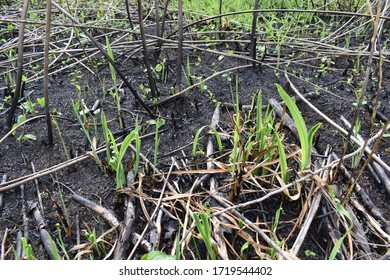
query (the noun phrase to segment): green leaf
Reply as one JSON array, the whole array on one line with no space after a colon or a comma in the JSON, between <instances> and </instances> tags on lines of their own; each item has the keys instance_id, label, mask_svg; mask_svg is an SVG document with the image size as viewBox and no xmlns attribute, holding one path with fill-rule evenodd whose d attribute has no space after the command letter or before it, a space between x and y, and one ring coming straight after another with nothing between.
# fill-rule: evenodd
<instances>
[{"instance_id":1,"label":"green leaf","mask_svg":"<svg viewBox=\"0 0 390 280\"><path fill-rule=\"evenodd\" d=\"M163 252L159 251L153 251L143 255L141 258L141 260L176 260L176 256L169 255Z\"/></svg>"},{"instance_id":2,"label":"green leaf","mask_svg":"<svg viewBox=\"0 0 390 280\"><path fill-rule=\"evenodd\" d=\"M197 150L198 142L200 134L205 127L206 126L204 126L199 129L198 130L195 135L193 142L192 154L194 158L195 157L197 156Z\"/></svg>"},{"instance_id":3,"label":"green leaf","mask_svg":"<svg viewBox=\"0 0 390 280\"><path fill-rule=\"evenodd\" d=\"M284 90L280 85L276 84L278 92L284 101L290 112L298 131L301 147L302 159L301 166L301 170L304 170L310 163L312 144L314 133L320 128L321 124L316 125L308 131L304 120L295 102Z\"/></svg>"},{"instance_id":4,"label":"green leaf","mask_svg":"<svg viewBox=\"0 0 390 280\"><path fill-rule=\"evenodd\" d=\"M276 138L279 154L280 167L281 171L281 176L284 183L287 184L289 179L289 173L287 164L287 160L284 149L281 139L276 131L274 129L274 134Z\"/></svg>"},{"instance_id":5,"label":"green leaf","mask_svg":"<svg viewBox=\"0 0 390 280\"><path fill-rule=\"evenodd\" d=\"M205 244L207 250L212 260L216 260L216 254L213 248L211 238L211 225L209 221L208 216L206 213L196 212L194 212L193 216L197 228L202 237Z\"/></svg>"},{"instance_id":6,"label":"green leaf","mask_svg":"<svg viewBox=\"0 0 390 280\"><path fill-rule=\"evenodd\" d=\"M33 134L25 134L23 137L24 140L27 140L36 141L36 136Z\"/></svg>"},{"instance_id":7,"label":"green leaf","mask_svg":"<svg viewBox=\"0 0 390 280\"><path fill-rule=\"evenodd\" d=\"M45 107L45 99L43 97L41 98L38 97L37 100L38 104L43 108Z\"/></svg>"},{"instance_id":8,"label":"green leaf","mask_svg":"<svg viewBox=\"0 0 390 280\"><path fill-rule=\"evenodd\" d=\"M163 68L162 64L157 64L155 68L155 71L159 73L163 70Z\"/></svg>"},{"instance_id":9,"label":"green leaf","mask_svg":"<svg viewBox=\"0 0 390 280\"><path fill-rule=\"evenodd\" d=\"M248 241L244 243L240 249L240 257L243 258L244 258L244 252L248 249L251 244L251 243L252 242Z\"/></svg>"}]
</instances>

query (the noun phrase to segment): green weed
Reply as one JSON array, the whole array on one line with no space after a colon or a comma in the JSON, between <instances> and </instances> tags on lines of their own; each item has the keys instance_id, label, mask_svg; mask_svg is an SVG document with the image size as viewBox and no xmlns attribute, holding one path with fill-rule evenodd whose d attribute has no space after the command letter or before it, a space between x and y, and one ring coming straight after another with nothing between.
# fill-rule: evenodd
<instances>
[{"instance_id":1,"label":"green weed","mask_svg":"<svg viewBox=\"0 0 390 280\"><path fill-rule=\"evenodd\" d=\"M213 247L211 234L212 230L212 227L210 221L208 217L208 214L200 212L194 212L193 215L196 226L198 230L201 235L206 247L210 257L212 260L216 260L217 256L215 251Z\"/></svg>"},{"instance_id":2,"label":"green weed","mask_svg":"<svg viewBox=\"0 0 390 280\"><path fill-rule=\"evenodd\" d=\"M159 136L159 130L165 123L165 119L161 118L157 118L157 119L154 120L154 119L148 121L148 124L151 125L155 125L155 137L154 156L154 160L153 162L154 166L157 166L157 162L159 143L160 143Z\"/></svg>"},{"instance_id":3,"label":"green weed","mask_svg":"<svg viewBox=\"0 0 390 280\"><path fill-rule=\"evenodd\" d=\"M311 161L311 153L313 140L315 132L321 127L321 123L315 125L308 131L304 120L295 102L284 90L280 85L276 84L277 89L280 95L284 101L290 112L297 128L299 135L300 140L302 157L301 166L301 171L308 167Z\"/></svg>"},{"instance_id":4,"label":"green weed","mask_svg":"<svg viewBox=\"0 0 390 280\"><path fill-rule=\"evenodd\" d=\"M108 129L106 117L103 111L101 111L101 119L104 137L105 137L106 149L106 153L107 161L111 170L115 171L116 175L116 186L118 190L126 187L126 178L125 169L123 163L123 158L129 146L134 141L136 145L136 150L135 159L133 167L134 174L138 173L140 154L140 139L138 131L139 131L138 118L136 120L135 128L126 136L120 147L113 135L111 131Z\"/></svg>"}]
</instances>

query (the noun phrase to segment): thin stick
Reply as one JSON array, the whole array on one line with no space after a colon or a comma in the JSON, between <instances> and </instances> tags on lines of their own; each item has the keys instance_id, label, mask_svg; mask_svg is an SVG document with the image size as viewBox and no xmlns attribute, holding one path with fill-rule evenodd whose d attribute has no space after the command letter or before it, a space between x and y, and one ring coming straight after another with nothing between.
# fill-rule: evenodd
<instances>
[{"instance_id":1,"label":"thin stick","mask_svg":"<svg viewBox=\"0 0 390 280\"><path fill-rule=\"evenodd\" d=\"M12 124L15 113L19 98L21 97L23 89L23 83L22 79L23 73L23 61L24 43L25 23L21 21L19 29L18 50L17 76L15 92L12 101L11 106L9 111L4 129L8 131L12 128ZM24 0L21 18L24 20L26 19L29 1L30 0Z\"/></svg>"},{"instance_id":2,"label":"thin stick","mask_svg":"<svg viewBox=\"0 0 390 280\"><path fill-rule=\"evenodd\" d=\"M8 228L6 228L4 232L3 239L1 245L1 255L0 260L5 260L5 254L6 250L5 245L6 247L6 242L8 234Z\"/></svg>"},{"instance_id":3,"label":"thin stick","mask_svg":"<svg viewBox=\"0 0 390 280\"><path fill-rule=\"evenodd\" d=\"M251 56L253 60L256 60L256 30L258 18L258 12L255 10L258 10L259 6L259 0L255 0L253 16L252 24L251 37L250 56ZM254 61L252 63L253 68L257 67L256 66L256 62Z\"/></svg>"},{"instance_id":4,"label":"thin stick","mask_svg":"<svg viewBox=\"0 0 390 280\"><path fill-rule=\"evenodd\" d=\"M36 194L37 194L39 208L42 214L44 215L44 209L42 201L42 199L39 188L39 183L37 179L35 179L34 182L36 190ZM36 172L34 163L31 161L32 174L35 174Z\"/></svg>"},{"instance_id":5,"label":"thin stick","mask_svg":"<svg viewBox=\"0 0 390 280\"><path fill-rule=\"evenodd\" d=\"M134 28L131 16L130 8L129 4L129 0L125 0L126 11L129 23L131 30L134 30ZM135 33L133 33L134 39L137 40L138 40L138 35Z\"/></svg>"},{"instance_id":6,"label":"thin stick","mask_svg":"<svg viewBox=\"0 0 390 280\"><path fill-rule=\"evenodd\" d=\"M2 208L3 204L3 194L4 193L0 192L0 209ZM2 178L1 184L4 184L6 182L7 176L5 173Z\"/></svg>"},{"instance_id":7,"label":"thin stick","mask_svg":"<svg viewBox=\"0 0 390 280\"><path fill-rule=\"evenodd\" d=\"M159 95L156 87L155 80L154 80L149 59L149 54L147 46L145 33L144 28L143 19L144 21L143 12L142 2L141 0L137 0L138 6L139 26L141 35L143 56L144 56L144 62L147 72L148 79L151 92L152 96L156 98Z\"/></svg>"},{"instance_id":8,"label":"thin stick","mask_svg":"<svg viewBox=\"0 0 390 280\"><path fill-rule=\"evenodd\" d=\"M176 83L176 93L180 92L181 88L182 69L183 49L183 4L182 0L178 0L178 33L179 31L178 38L178 49L177 56Z\"/></svg>"},{"instance_id":9,"label":"thin stick","mask_svg":"<svg viewBox=\"0 0 390 280\"><path fill-rule=\"evenodd\" d=\"M53 134L51 117L50 113L49 92L49 51L50 34L51 22L51 0L47 0L46 21L45 37L44 52L44 94L45 108L46 122L48 133L48 144L49 146L53 145Z\"/></svg>"}]
</instances>

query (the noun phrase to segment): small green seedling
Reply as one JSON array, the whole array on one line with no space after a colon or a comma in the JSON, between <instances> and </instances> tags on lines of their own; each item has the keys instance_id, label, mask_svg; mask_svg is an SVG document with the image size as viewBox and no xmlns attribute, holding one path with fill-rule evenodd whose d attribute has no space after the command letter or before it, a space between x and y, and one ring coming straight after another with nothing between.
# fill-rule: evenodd
<instances>
[{"instance_id":1,"label":"small green seedling","mask_svg":"<svg viewBox=\"0 0 390 280\"><path fill-rule=\"evenodd\" d=\"M201 235L206 246L208 252L212 260L216 260L216 256L217 257L212 244L212 239L211 235L212 229L210 221L208 217L209 215L205 213L201 212L194 212L193 215L196 226L198 230Z\"/></svg>"}]
</instances>

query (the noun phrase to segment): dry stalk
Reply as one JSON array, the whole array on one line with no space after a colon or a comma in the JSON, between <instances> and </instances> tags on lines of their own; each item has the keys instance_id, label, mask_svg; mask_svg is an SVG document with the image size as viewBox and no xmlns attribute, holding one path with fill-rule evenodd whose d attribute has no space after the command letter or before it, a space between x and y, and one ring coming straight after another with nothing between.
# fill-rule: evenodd
<instances>
[{"instance_id":1,"label":"dry stalk","mask_svg":"<svg viewBox=\"0 0 390 280\"><path fill-rule=\"evenodd\" d=\"M50 40L51 18L51 0L47 0L46 17L45 41L44 46L44 89L45 109L46 121L48 136L48 144L49 146L53 145L53 137L52 122L50 113L49 90L49 44Z\"/></svg>"},{"instance_id":2,"label":"dry stalk","mask_svg":"<svg viewBox=\"0 0 390 280\"><path fill-rule=\"evenodd\" d=\"M5 260L6 252L6 242L8 235L8 228L6 228L3 235L3 239L1 245L1 251L0 260Z\"/></svg>"},{"instance_id":3,"label":"dry stalk","mask_svg":"<svg viewBox=\"0 0 390 280\"><path fill-rule=\"evenodd\" d=\"M4 127L5 131L11 130L13 120L17 106L19 98L23 95L23 83L22 79L23 73L24 39L25 29L25 23L21 22L19 28L18 51L17 76L16 77L16 87L15 91L5 125ZM21 17L22 20L25 20L27 15L29 0L24 0L24 2Z\"/></svg>"}]
</instances>

